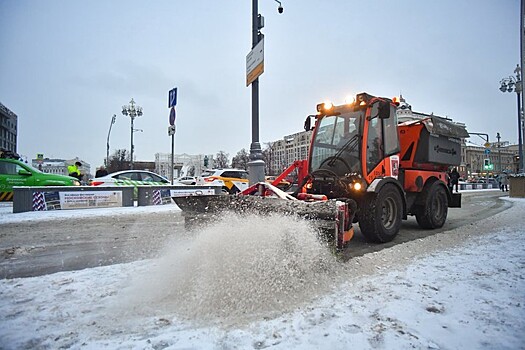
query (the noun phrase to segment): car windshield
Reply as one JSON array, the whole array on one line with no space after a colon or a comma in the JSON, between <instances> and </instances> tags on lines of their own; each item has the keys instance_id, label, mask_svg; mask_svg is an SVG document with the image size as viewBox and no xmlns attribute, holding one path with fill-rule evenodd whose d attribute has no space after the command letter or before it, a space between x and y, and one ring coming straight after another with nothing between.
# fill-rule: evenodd
<instances>
[{"instance_id":1,"label":"car windshield","mask_svg":"<svg viewBox=\"0 0 525 350\"><path fill-rule=\"evenodd\" d=\"M355 112L350 112L335 116L327 116L321 119L319 123L318 130L314 137L312 144L310 168L311 171L322 169L330 170L340 175L350 172L355 172L360 169L359 146L359 142L361 137L360 128L363 112L359 111Z\"/></svg>"}]
</instances>

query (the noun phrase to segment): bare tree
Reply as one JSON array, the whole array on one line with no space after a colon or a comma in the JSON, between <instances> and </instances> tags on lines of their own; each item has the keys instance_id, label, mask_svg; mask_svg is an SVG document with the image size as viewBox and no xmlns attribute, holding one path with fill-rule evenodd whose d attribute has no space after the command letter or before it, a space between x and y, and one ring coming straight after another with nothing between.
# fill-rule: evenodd
<instances>
[{"instance_id":1,"label":"bare tree","mask_svg":"<svg viewBox=\"0 0 525 350\"><path fill-rule=\"evenodd\" d=\"M238 152L237 155L232 158L232 167L234 168L247 170L249 160L249 154L244 148Z\"/></svg>"},{"instance_id":2,"label":"bare tree","mask_svg":"<svg viewBox=\"0 0 525 350\"><path fill-rule=\"evenodd\" d=\"M273 144L272 142L265 143L265 147L262 151L263 161L264 159L265 165L265 174L270 175L275 175L273 170L272 163L274 157Z\"/></svg>"},{"instance_id":3,"label":"bare tree","mask_svg":"<svg viewBox=\"0 0 525 350\"><path fill-rule=\"evenodd\" d=\"M229 154L228 154L223 151L219 151L216 155L216 157L214 160L214 164L216 168L227 168L229 163Z\"/></svg>"},{"instance_id":4,"label":"bare tree","mask_svg":"<svg viewBox=\"0 0 525 350\"><path fill-rule=\"evenodd\" d=\"M107 168L108 173L110 173L122 170L126 170L130 169L130 155L126 149L118 149L111 155L108 161Z\"/></svg>"}]
</instances>

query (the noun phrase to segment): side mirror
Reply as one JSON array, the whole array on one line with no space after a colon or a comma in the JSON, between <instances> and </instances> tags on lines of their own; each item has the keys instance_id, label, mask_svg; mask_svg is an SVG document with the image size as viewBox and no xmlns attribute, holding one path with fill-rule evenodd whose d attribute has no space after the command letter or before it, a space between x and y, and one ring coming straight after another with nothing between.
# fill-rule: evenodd
<instances>
[{"instance_id":1,"label":"side mirror","mask_svg":"<svg viewBox=\"0 0 525 350\"><path fill-rule=\"evenodd\" d=\"M308 116L305 121L304 125L304 129L305 131L309 131L312 130L311 123L311 116Z\"/></svg>"},{"instance_id":2,"label":"side mirror","mask_svg":"<svg viewBox=\"0 0 525 350\"><path fill-rule=\"evenodd\" d=\"M378 115L380 119L386 119L390 118L390 113L391 109L390 107L390 103L385 101L381 101L379 102L378 111Z\"/></svg>"},{"instance_id":3,"label":"side mirror","mask_svg":"<svg viewBox=\"0 0 525 350\"><path fill-rule=\"evenodd\" d=\"M18 171L18 175L29 176L33 175L30 173L32 172L30 172L25 169L21 169Z\"/></svg>"}]
</instances>

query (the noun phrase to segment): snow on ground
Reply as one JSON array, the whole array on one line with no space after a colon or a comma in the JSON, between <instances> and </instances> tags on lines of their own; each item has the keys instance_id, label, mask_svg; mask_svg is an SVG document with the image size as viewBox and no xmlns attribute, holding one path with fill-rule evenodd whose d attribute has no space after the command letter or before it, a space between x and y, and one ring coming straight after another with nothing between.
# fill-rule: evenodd
<instances>
[{"instance_id":1,"label":"snow on ground","mask_svg":"<svg viewBox=\"0 0 525 350\"><path fill-rule=\"evenodd\" d=\"M104 208L81 209L75 210L61 210L39 211L33 211L17 213L13 213L12 203L0 202L0 224L5 223L12 223L30 221L46 221L60 219L66 219L78 217L89 217L110 216L129 215L133 213L142 212L140 213L172 211L174 210L181 211L175 204L171 205L146 206L140 207L126 207Z\"/></svg>"},{"instance_id":2,"label":"snow on ground","mask_svg":"<svg viewBox=\"0 0 525 350\"><path fill-rule=\"evenodd\" d=\"M223 221L204 229L193 239L184 238L171 245L159 259L59 273L39 277L0 280L0 349L43 349L66 348L101 349L309 349L525 349L525 199L506 199L513 201L513 207L488 219L470 225L353 259L345 263L338 262L314 239L287 239L293 229L310 230L305 223L289 222L278 216L267 218L253 217L246 220Z\"/></svg>"}]
</instances>

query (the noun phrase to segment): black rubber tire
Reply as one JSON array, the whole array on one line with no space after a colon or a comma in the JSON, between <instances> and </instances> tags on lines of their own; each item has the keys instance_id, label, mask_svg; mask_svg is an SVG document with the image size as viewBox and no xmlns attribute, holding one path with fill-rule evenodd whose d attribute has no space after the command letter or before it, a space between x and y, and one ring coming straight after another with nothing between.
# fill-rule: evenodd
<instances>
[{"instance_id":1,"label":"black rubber tire","mask_svg":"<svg viewBox=\"0 0 525 350\"><path fill-rule=\"evenodd\" d=\"M434 182L428 189L424 189L420 194L422 197L419 202L422 203L416 207L415 213L416 219L420 227L424 229L430 229L441 228L446 221L448 210L448 203L447 190L444 185L438 182Z\"/></svg>"},{"instance_id":2,"label":"black rubber tire","mask_svg":"<svg viewBox=\"0 0 525 350\"><path fill-rule=\"evenodd\" d=\"M387 184L380 189L379 194L370 194L363 200L361 208L359 210L359 225L362 233L368 241L379 243L383 243L391 241L395 238L400 229L403 213L403 206L401 193L393 184Z\"/></svg>"}]
</instances>

